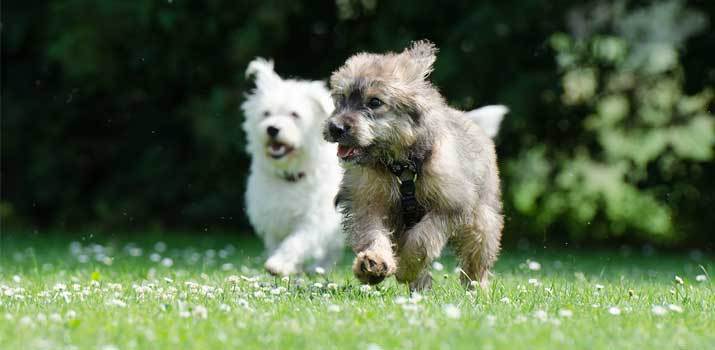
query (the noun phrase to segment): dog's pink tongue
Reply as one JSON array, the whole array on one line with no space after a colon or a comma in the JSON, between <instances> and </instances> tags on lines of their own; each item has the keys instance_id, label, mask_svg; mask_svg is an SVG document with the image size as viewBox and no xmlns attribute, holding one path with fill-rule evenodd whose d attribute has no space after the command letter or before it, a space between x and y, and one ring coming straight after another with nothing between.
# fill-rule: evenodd
<instances>
[{"instance_id":1,"label":"dog's pink tongue","mask_svg":"<svg viewBox=\"0 0 715 350\"><path fill-rule=\"evenodd\" d=\"M338 145L337 155L341 158L344 158L348 156L353 152L353 148L348 146L340 145Z\"/></svg>"}]
</instances>

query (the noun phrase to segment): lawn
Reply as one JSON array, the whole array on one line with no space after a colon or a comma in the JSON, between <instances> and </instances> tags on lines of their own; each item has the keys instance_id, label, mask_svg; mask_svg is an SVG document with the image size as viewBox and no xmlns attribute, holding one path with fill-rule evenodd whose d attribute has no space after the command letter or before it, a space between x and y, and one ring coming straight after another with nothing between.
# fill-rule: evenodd
<instances>
[{"instance_id":1,"label":"lawn","mask_svg":"<svg viewBox=\"0 0 715 350\"><path fill-rule=\"evenodd\" d=\"M95 237L90 234L67 238L5 233L0 238L0 349L253 349L320 348L373 349L413 348L436 349L466 348L503 349L649 349L654 348L715 349L715 295L711 278L715 267L713 257L700 252L662 253L649 249L579 250L560 248L526 247L505 249L495 269L490 288L468 293L460 286L454 260L448 256L433 266L434 289L414 296L392 279L375 288L360 286L350 274L348 253L343 264L329 273L283 279L268 276L261 269L261 245L255 240L213 235L146 235L129 239L117 236Z\"/></svg>"}]
</instances>

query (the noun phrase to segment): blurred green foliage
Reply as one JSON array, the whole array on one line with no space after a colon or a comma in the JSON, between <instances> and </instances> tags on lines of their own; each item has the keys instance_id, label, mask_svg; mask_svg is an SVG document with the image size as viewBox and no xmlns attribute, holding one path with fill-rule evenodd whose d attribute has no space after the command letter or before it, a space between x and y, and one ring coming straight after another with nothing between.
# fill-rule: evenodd
<instances>
[{"instance_id":1,"label":"blurred green foliage","mask_svg":"<svg viewBox=\"0 0 715 350\"><path fill-rule=\"evenodd\" d=\"M693 176L701 173L701 163L711 161L715 144L715 117L708 111L713 102L713 92L710 87L689 96L684 91L684 67L680 64L679 52L687 39L706 27L706 19L702 14L688 9L680 1L667 1L632 10L625 9L622 2L603 7L580 8L582 20L571 25L572 33L580 26L580 37L559 32L550 38L562 76L561 103L567 108L578 109L585 117L578 121L580 143L568 145L546 144L524 151L521 156L510 163L509 168L515 176L510 192L517 210L535 216L535 223L545 228L557 222L567 223L571 236L580 237L596 234L605 237L617 235L636 234L650 240L669 242L687 238L688 231L677 229L678 220L690 220L679 216L678 207L679 203L700 200L701 194L691 181ZM598 20L597 11L608 11L608 20ZM525 168L534 172L521 172Z\"/></svg>"},{"instance_id":2,"label":"blurred green foliage","mask_svg":"<svg viewBox=\"0 0 715 350\"><path fill-rule=\"evenodd\" d=\"M180 228L244 230L248 228L243 211L243 195L249 159L244 153L238 106L249 86L242 75L247 63L256 56L273 57L279 74L323 80L350 55L359 51L399 50L412 40L428 37L441 48L432 79L455 107L468 109L491 103L506 103L511 109L498 140L507 215L506 239L530 236L542 239L594 240L612 238L686 244L713 243L707 230L714 225L713 207L713 89L715 82L715 35L708 25L715 12L715 3L705 1L677 2L546 1L466 1L432 2L362 0L310 1L143 0L129 1L56 0L3 3L2 50L2 225L39 228L123 230Z\"/></svg>"}]
</instances>

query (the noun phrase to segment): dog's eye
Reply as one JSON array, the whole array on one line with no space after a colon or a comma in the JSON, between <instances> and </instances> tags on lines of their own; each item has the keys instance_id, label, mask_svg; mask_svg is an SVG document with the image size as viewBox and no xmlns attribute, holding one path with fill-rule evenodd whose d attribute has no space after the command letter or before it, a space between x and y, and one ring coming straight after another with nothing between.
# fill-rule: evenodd
<instances>
[{"instance_id":1,"label":"dog's eye","mask_svg":"<svg viewBox=\"0 0 715 350\"><path fill-rule=\"evenodd\" d=\"M344 106L345 98L342 94L341 94L333 94L332 97L336 108L340 108L343 104Z\"/></svg>"},{"instance_id":2,"label":"dog's eye","mask_svg":"<svg viewBox=\"0 0 715 350\"><path fill-rule=\"evenodd\" d=\"M373 97L368 102L368 107L372 109L375 109L380 107L384 104L383 103L380 99Z\"/></svg>"},{"instance_id":3,"label":"dog's eye","mask_svg":"<svg viewBox=\"0 0 715 350\"><path fill-rule=\"evenodd\" d=\"M270 112L269 111L265 111L262 113L263 117L267 117L270 116Z\"/></svg>"},{"instance_id":4,"label":"dog's eye","mask_svg":"<svg viewBox=\"0 0 715 350\"><path fill-rule=\"evenodd\" d=\"M294 111L290 113L291 117L296 118L294 119L299 119L300 117L298 113Z\"/></svg>"}]
</instances>

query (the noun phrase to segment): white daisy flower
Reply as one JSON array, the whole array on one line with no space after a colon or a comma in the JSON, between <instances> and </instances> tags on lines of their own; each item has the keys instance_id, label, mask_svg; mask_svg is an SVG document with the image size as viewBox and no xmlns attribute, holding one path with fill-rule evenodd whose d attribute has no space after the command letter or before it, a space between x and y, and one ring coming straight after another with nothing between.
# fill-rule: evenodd
<instances>
[{"instance_id":1,"label":"white daisy flower","mask_svg":"<svg viewBox=\"0 0 715 350\"><path fill-rule=\"evenodd\" d=\"M493 326L496 322L497 318L495 315L491 315L491 314L486 316L486 321L489 326Z\"/></svg>"},{"instance_id":2,"label":"white daisy flower","mask_svg":"<svg viewBox=\"0 0 715 350\"><path fill-rule=\"evenodd\" d=\"M154 249L158 252L161 253L167 250L167 244L161 240L154 245Z\"/></svg>"},{"instance_id":3,"label":"white daisy flower","mask_svg":"<svg viewBox=\"0 0 715 350\"><path fill-rule=\"evenodd\" d=\"M201 305L198 305L193 308L191 314L192 312L193 317L199 319L207 319L208 315L208 311L207 308Z\"/></svg>"},{"instance_id":4,"label":"white daisy flower","mask_svg":"<svg viewBox=\"0 0 715 350\"><path fill-rule=\"evenodd\" d=\"M695 279L696 279L697 282L705 282L707 280L707 276L704 274L699 274L701 275L697 275Z\"/></svg>"},{"instance_id":5,"label":"white daisy flower","mask_svg":"<svg viewBox=\"0 0 715 350\"><path fill-rule=\"evenodd\" d=\"M538 310L534 312L533 316L537 319L541 321L546 321L548 317L548 313L546 311L542 310Z\"/></svg>"},{"instance_id":6,"label":"white daisy flower","mask_svg":"<svg viewBox=\"0 0 715 350\"><path fill-rule=\"evenodd\" d=\"M452 304L448 304L444 305L443 310L445 314L448 318L454 319L458 319L461 317L461 313L460 309L456 306Z\"/></svg>"},{"instance_id":7,"label":"white daisy flower","mask_svg":"<svg viewBox=\"0 0 715 350\"><path fill-rule=\"evenodd\" d=\"M407 303L408 299L406 297L402 296L398 296L394 299L394 303L400 305Z\"/></svg>"},{"instance_id":8,"label":"white daisy flower","mask_svg":"<svg viewBox=\"0 0 715 350\"><path fill-rule=\"evenodd\" d=\"M444 269L444 265L438 261L434 261L432 264L432 268L437 271L442 271Z\"/></svg>"},{"instance_id":9,"label":"white daisy flower","mask_svg":"<svg viewBox=\"0 0 715 350\"><path fill-rule=\"evenodd\" d=\"M621 309L615 306L613 306L608 309L609 314L614 315L620 315L621 313Z\"/></svg>"},{"instance_id":10,"label":"white daisy flower","mask_svg":"<svg viewBox=\"0 0 715 350\"><path fill-rule=\"evenodd\" d=\"M573 316L573 312L571 310L567 309L560 309L558 312L558 314L560 317L569 318Z\"/></svg>"},{"instance_id":11,"label":"white daisy flower","mask_svg":"<svg viewBox=\"0 0 715 350\"><path fill-rule=\"evenodd\" d=\"M242 307L247 308L249 307L248 301L242 298L240 298L237 300L237 304Z\"/></svg>"},{"instance_id":12,"label":"white daisy flower","mask_svg":"<svg viewBox=\"0 0 715 350\"><path fill-rule=\"evenodd\" d=\"M408 301L413 304L416 304L423 300L423 296L420 293L414 292L410 297Z\"/></svg>"},{"instance_id":13,"label":"white daisy flower","mask_svg":"<svg viewBox=\"0 0 715 350\"><path fill-rule=\"evenodd\" d=\"M665 307L658 305L654 305L651 310L652 313L657 316L661 316L666 314L667 313L667 309Z\"/></svg>"},{"instance_id":14,"label":"white daisy flower","mask_svg":"<svg viewBox=\"0 0 715 350\"><path fill-rule=\"evenodd\" d=\"M382 346L381 348L378 344L371 343L367 345L367 350L382 350Z\"/></svg>"},{"instance_id":15,"label":"white daisy flower","mask_svg":"<svg viewBox=\"0 0 715 350\"><path fill-rule=\"evenodd\" d=\"M324 275L326 272L324 268L319 266L317 267L315 267L315 273L319 275Z\"/></svg>"},{"instance_id":16,"label":"white daisy flower","mask_svg":"<svg viewBox=\"0 0 715 350\"><path fill-rule=\"evenodd\" d=\"M30 326L34 325L34 323L31 317L27 316L23 316L20 320L20 324L24 326Z\"/></svg>"},{"instance_id":17,"label":"white daisy flower","mask_svg":"<svg viewBox=\"0 0 715 350\"><path fill-rule=\"evenodd\" d=\"M528 266L529 270L536 271L540 270L541 269L541 265L539 262L533 261L528 261Z\"/></svg>"},{"instance_id":18,"label":"white daisy flower","mask_svg":"<svg viewBox=\"0 0 715 350\"><path fill-rule=\"evenodd\" d=\"M683 312L683 308L681 306L673 304L669 304L668 307L669 310L677 313L681 313Z\"/></svg>"},{"instance_id":19,"label":"white daisy flower","mask_svg":"<svg viewBox=\"0 0 715 350\"><path fill-rule=\"evenodd\" d=\"M129 255L133 257L138 257L142 255L143 254L143 250L141 248L135 247L133 247L128 250Z\"/></svg>"},{"instance_id":20,"label":"white daisy flower","mask_svg":"<svg viewBox=\"0 0 715 350\"><path fill-rule=\"evenodd\" d=\"M112 299L107 302L107 305L112 306L123 308L127 306L127 304L123 301L121 299L115 298L116 299Z\"/></svg>"}]
</instances>

